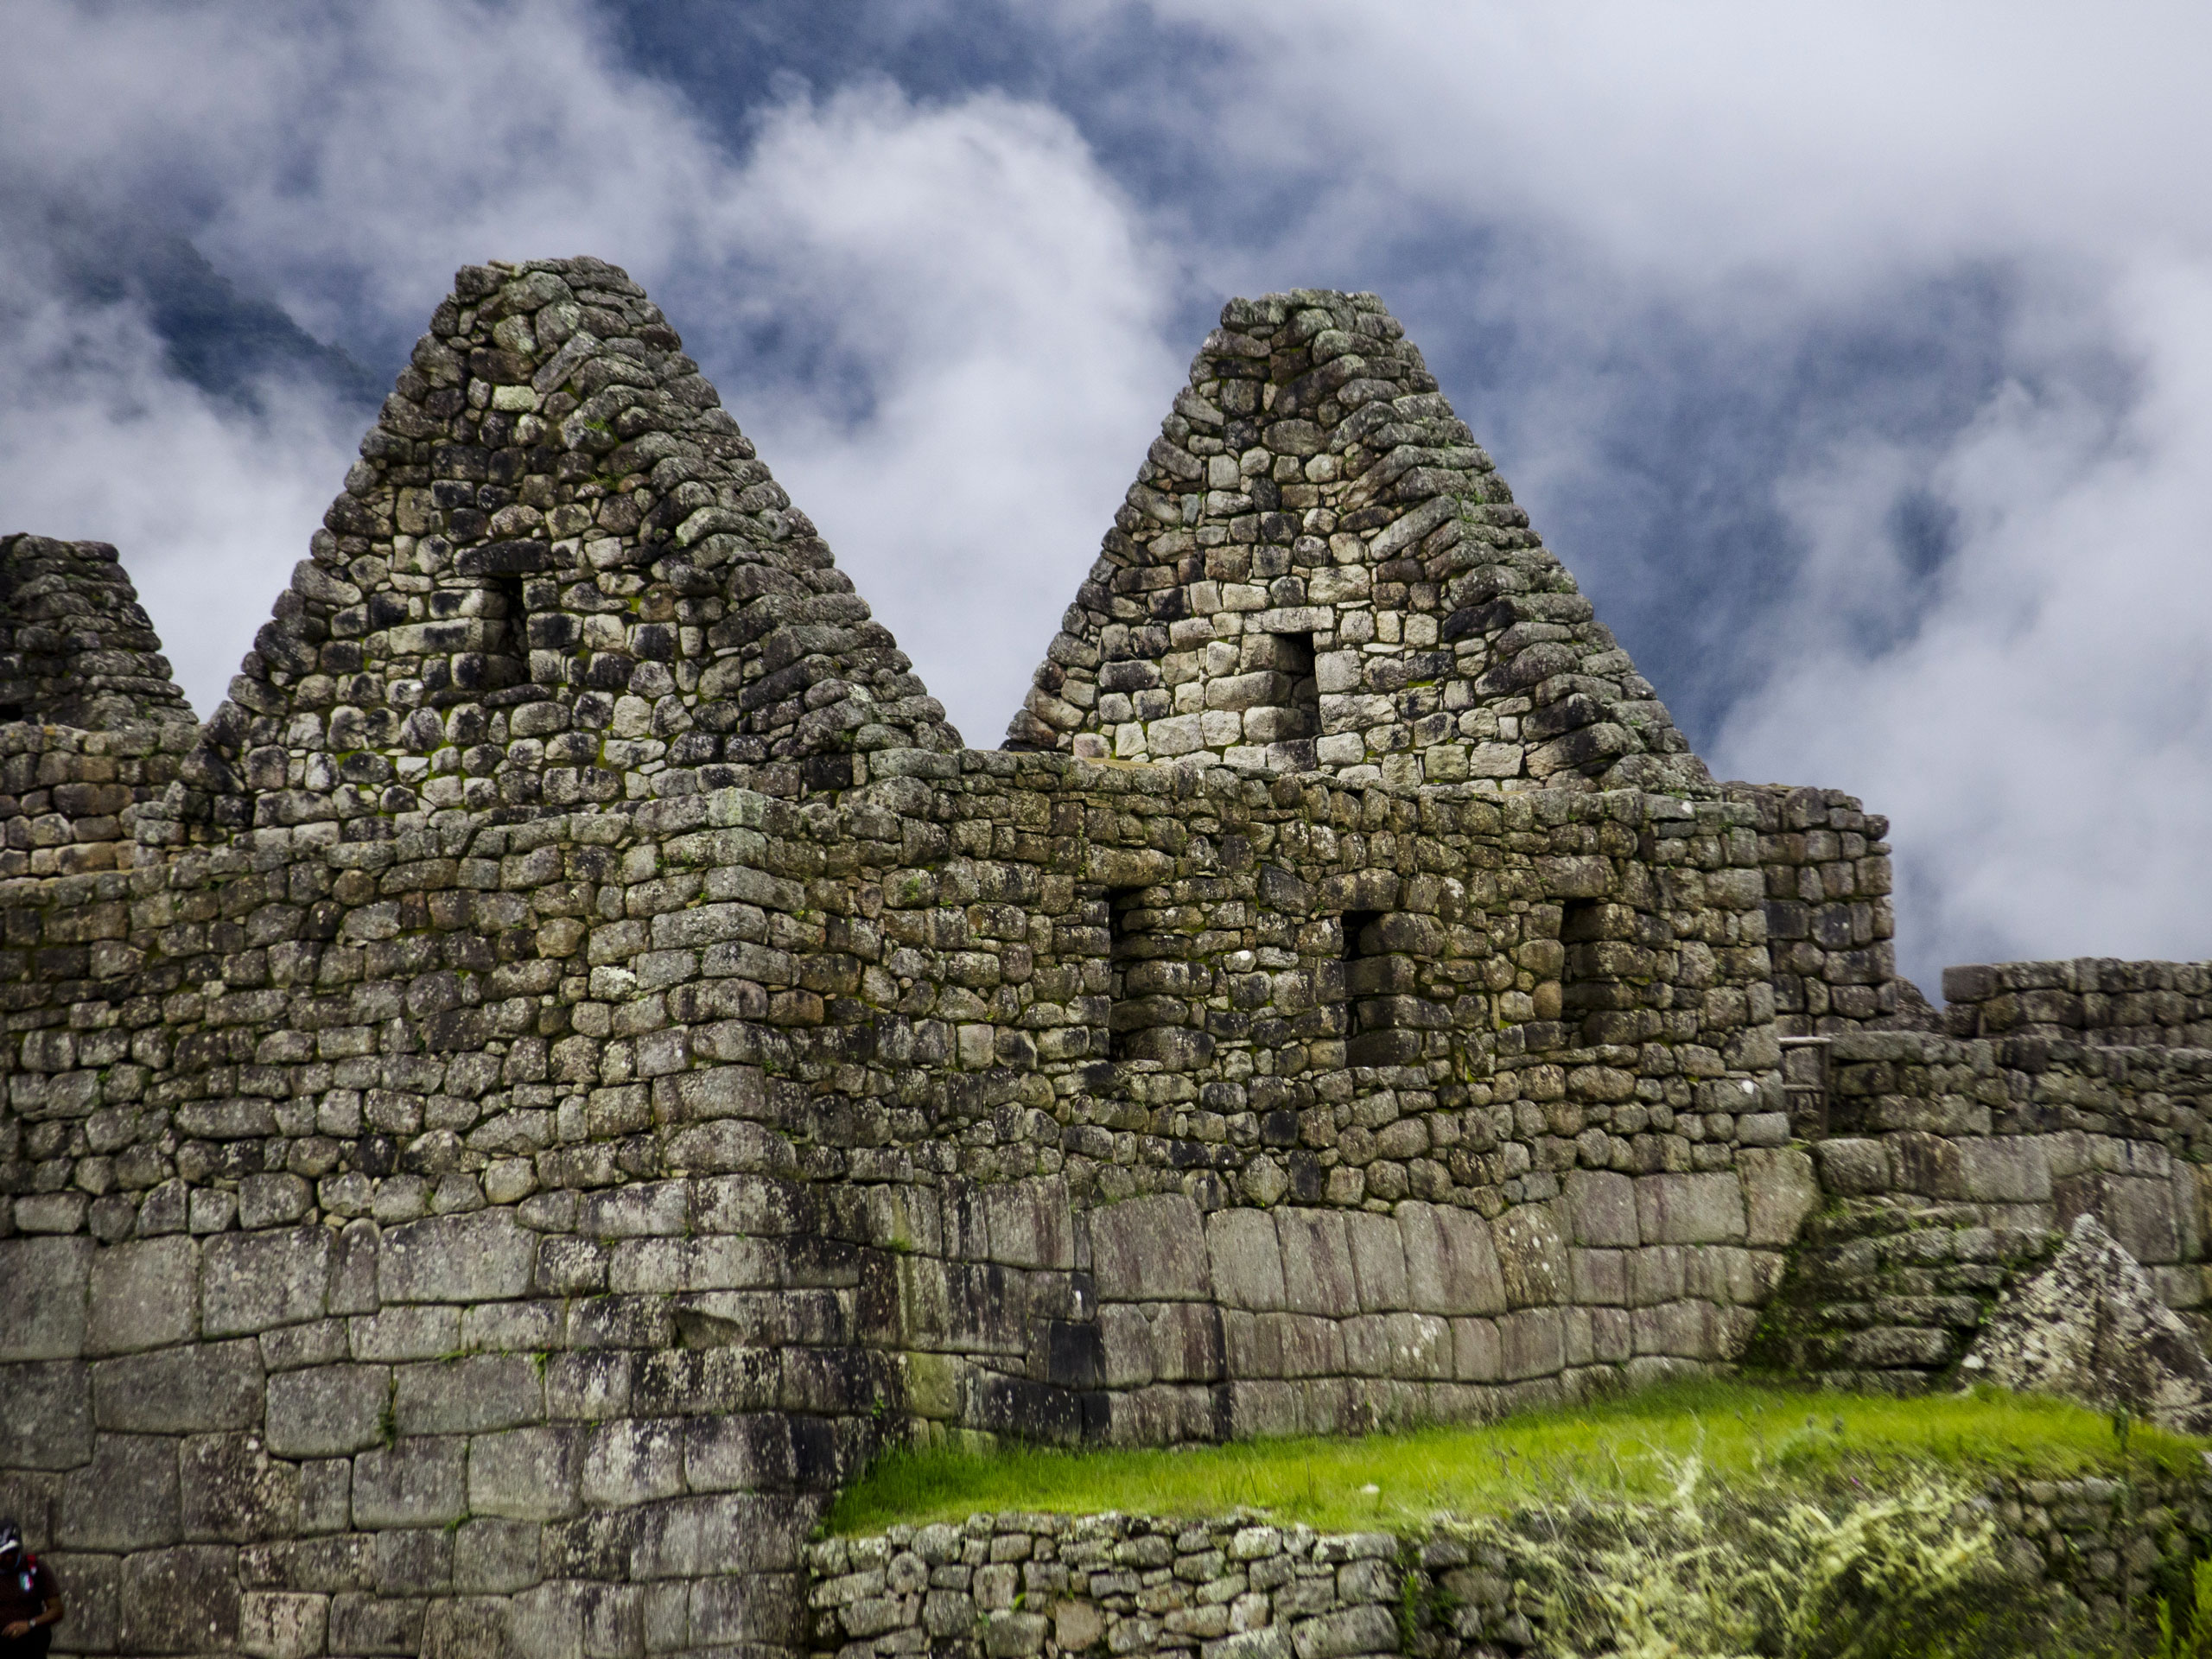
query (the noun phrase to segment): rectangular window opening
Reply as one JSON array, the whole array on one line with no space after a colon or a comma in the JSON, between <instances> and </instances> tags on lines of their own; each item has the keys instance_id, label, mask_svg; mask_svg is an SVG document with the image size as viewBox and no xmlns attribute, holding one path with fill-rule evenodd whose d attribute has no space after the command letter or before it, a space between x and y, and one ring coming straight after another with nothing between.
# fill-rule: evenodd
<instances>
[{"instance_id":1,"label":"rectangular window opening","mask_svg":"<svg viewBox=\"0 0 2212 1659\"><path fill-rule=\"evenodd\" d=\"M1383 912L1371 911L1345 911L1341 917L1342 958L1347 963L1385 955L1377 935Z\"/></svg>"},{"instance_id":2,"label":"rectangular window opening","mask_svg":"<svg viewBox=\"0 0 2212 1659\"><path fill-rule=\"evenodd\" d=\"M1321 730L1313 632L1273 634L1274 664L1272 670L1278 677L1280 706L1286 711L1283 736L1286 741L1318 739Z\"/></svg>"},{"instance_id":3,"label":"rectangular window opening","mask_svg":"<svg viewBox=\"0 0 2212 1659\"><path fill-rule=\"evenodd\" d=\"M1340 918L1345 1007L1345 1035L1352 1039L1388 1025L1389 997L1396 965L1381 938L1384 912L1367 910L1344 912Z\"/></svg>"},{"instance_id":4,"label":"rectangular window opening","mask_svg":"<svg viewBox=\"0 0 2212 1659\"><path fill-rule=\"evenodd\" d=\"M1107 1035L1107 1058L1116 1061L1129 1058L1127 1048L1137 1028L1125 1026L1125 1017L1134 1013L1126 987L1129 967L1149 953L1145 950L1151 917L1141 903L1146 890L1141 888L1109 888L1104 895L1108 911L1110 1004Z\"/></svg>"},{"instance_id":5,"label":"rectangular window opening","mask_svg":"<svg viewBox=\"0 0 2212 1659\"><path fill-rule=\"evenodd\" d=\"M528 614L522 575L505 574L490 576L487 594L493 602L486 620L496 625L487 630L490 639L486 654L512 665L505 673L494 675L500 683L515 683L528 678Z\"/></svg>"},{"instance_id":6,"label":"rectangular window opening","mask_svg":"<svg viewBox=\"0 0 2212 1659\"><path fill-rule=\"evenodd\" d=\"M1586 1033L1588 1020L1622 1006L1623 985L1605 960L1604 944L1611 938L1612 908L1604 899L1580 898L1564 902L1560 933L1565 957L1561 976L1561 1018L1570 1030Z\"/></svg>"}]
</instances>

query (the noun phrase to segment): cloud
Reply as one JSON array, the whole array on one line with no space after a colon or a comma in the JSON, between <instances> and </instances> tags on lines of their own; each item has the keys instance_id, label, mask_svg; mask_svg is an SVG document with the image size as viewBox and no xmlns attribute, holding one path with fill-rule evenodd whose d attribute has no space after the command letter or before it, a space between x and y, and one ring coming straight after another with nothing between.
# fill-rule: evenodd
<instances>
[{"instance_id":1,"label":"cloud","mask_svg":"<svg viewBox=\"0 0 2212 1659\"><path fill-rule=\"evenodd\" d=\"M321 389L264 382L259 413L213 398L166 371L164 346L135 302L88 303L69 297L66 284L30 251L16 249L13 270L22 280L0 302L0 381L11 390L0 406L0 529L115 543L162 634L175 676L203 710L220 697L251 639L351 461L356 435Z\"/></svg>"},{"instance_id":2,"label":"cloud","mask_svg":"<svg viewBox=\"0 0 2212 1659\"><path fill-rule=\"evenodd\" d=\"M2088 953L2203 955L2212 950L2212 887L2190 878L2212 810L2204 746L2212 569L2198 485L2212 339L2212 212L2189 183L2212 162L2212 133L2192 72L2212 38L2202 11L2152 5L2082 29L2079 12L2050 5L1817 8L1378 4L1349 29L1318 3L1159 0L1156 11L1233 41L1200 116L1161 113L1215 135L1220 177L1250 173L1296 210L1216 264L1239 273L1295 258L1337 280L1405 286L1402 313L1554 542L1678 702L1689 702L1719 771L1851 788L1895 819L1903 957L1926 979L1945 961Z\"/></svg>"},{"instance_id":3,"label":"cloud","mask_svg":"<svg viewBox=\"0 0 2212 1659\"><path fill-rule=\"evenodd\" d=\"M592 10L569 0L511 5L385 0L353 10L245 21L220 7L148 11L49 3L29 8L27 37L54 71L31 103L0 116L1 187L49 205L79 189L112 213L148 190L166 192L216 264L275 294L313 332L396 365L461 262L590 251L624 264L648 287L973 741L996 741L1179 378L1157 329L1173 274L1065 116L987 92L925 106L874 82L813 100L801 90L757 112L743 147L727 147L677 92L621 62ZM104 480L97 495L67 489L36 443L0 463L0 487L25 523L116 540L180 651L188 694L209 708L345 470L303 392L278 420L226 418L163 377L145 328L48 285L46 314L103 346L86 359L23 357L48 427ZM176 466L125 461L165 425L175 428ZM60 121L66 109L111 100L128 112L114 127ZM196 523L226 523L219 553Z\"/></svg>"},{"instance_id":4,"label":"cloud","mask_svg":"<svg viewBox=\"0 0 2212 1659\"><path fill-rule=\"evenodd\" d=\"M2198 10L2157 3L2097 19L2050 5L1832 8L1371 4L1354 20L1307 0L1073 0L1023 20L1061 30L1056 106L973 84L923 100L840 57L834 86L785 86L733 117L639 58L587 0L400 0L273 14L29 0L10 13L11 46L42 67L0 111L0 236L13 264L0 366L17 394L0 416L0 494L10 524L118 541L204 706L211 702L340 479L353 434L312 388L272 388L257 416L175 381L142 311L74 289L35 257L53 214L141 214L189 233L221 270L362 359L395 366L459 262L593 251L643 279L972 741L994 742L1166 404L1212 295L1323 282L1383 290L1547 532L1726 772L1847 786L1895 818L1905 958L1923 978L1942 960L2100 950L2206 955L2212 895L2189 863L2212 817L2203 728L2212 570L2192 480L2212 365L2212 211L2196 188L2212 137L2194 79L2212 27ZM930 11L947 65L995 12Z\"/></svg>"},{"instance_id":5,"label":"cloud","mask_svg":"<svg viewBox=\"0 0 2212 1659\"><path fill-rule=\"evenodd\" d=\"M759 319L804 317L825 348L864 368L869 395L864 418L845 418L814 384L782 378L742 400L774 438L770 461L914 657L971 744L995 746L1095 553L1185 366L1160 332L1173 276L1065 117L991 96L924 111L881 86L773 111L722 213L750 248L773 248L772 288L747 305Z\"/></svg>"},{"instance_id":6,"label":"cloud","mask_svg":"<svg viewBox=\"0 0 2212 1659\"><path fill-rule=\"evenodd\" d=\"M2200 869L2202 837L2212 820L2211 502L2202 486L2202 457L2212 445L2212 279L2200 268L2169 266L2135 272L2112 292L2110 327L2134 348L2141 389L2116 428L2105 408L2069 391L2007 384L1942 453L1920 460L1872 449L1835 454L1823 475L1794 480L1789 503L1814 548L1764 691L1740 706L1718 747L1734 766L1761 776L1819 777L1861 789L1896 816L1910 912L1923 933L1905 942L1914 969L1928 976L1945 960L2007 959L2025 953L2202 957L2212 911ZM1955 518L1956 553L1916 597L1876 509L1902 493L1901 470L1917 465L1926 493ZM1902 593L1910 609L1901 638L1868 650L1857 636L1861 618L1889 610Z\"/></svg>"}]
</instances>

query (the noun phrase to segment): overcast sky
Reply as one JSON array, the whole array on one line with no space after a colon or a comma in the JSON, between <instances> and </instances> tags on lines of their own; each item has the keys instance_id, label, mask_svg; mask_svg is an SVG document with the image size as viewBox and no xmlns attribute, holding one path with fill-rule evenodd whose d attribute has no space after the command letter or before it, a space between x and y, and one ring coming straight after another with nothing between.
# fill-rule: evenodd
<instances>
[{"instance_id":1,"label":"overcast sky","mask_svg":"<svg viewBox=\"0 0 2212 1659\"><path fill-rule=\"evenodd\" d=\"M365 415L461 262L592 252L626 266L650 290L972 743L994 745L1212 315L1226 295L1316 284L1381 291L1557 550L1720 774L1847 788L1896 822L1903 958L1931 992L1942 963L2074 954L2212 957L2212 888L2198 865L2212 821L2212 119L2200 86L2212 17L2179 6L1367 3L1194 0L1056 4L401 0L296 8L14 2L1 26L17 74L0 110L0 525L118 543L202 713L209 711L341 477Z\"/></svg>"}]
</instances>

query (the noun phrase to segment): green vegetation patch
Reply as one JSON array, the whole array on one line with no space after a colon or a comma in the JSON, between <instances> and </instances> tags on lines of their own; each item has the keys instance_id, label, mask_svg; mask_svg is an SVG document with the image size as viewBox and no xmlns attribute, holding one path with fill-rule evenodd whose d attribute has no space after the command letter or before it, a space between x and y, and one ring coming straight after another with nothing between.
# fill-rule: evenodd
<instances>
[{"instance_id":1,"label":"green vegetation patch","mask_svg":"<svg viewBox=\"0 0 2212 1659\"><path fill-rule=\"evenodd\" d=\"M1501 1516L1535 1503L1662 1500L1676 1487L1685 1459L1694 1459L1719 1487L1749 1482L1827 1487L1859 1479L1871 1486L1908 1469L2057 1479L2089 1474L2202 1475L2206 1442L2122 1422L2066 1402L1987 1390L1910 1400L1799 1391L1734 1383L1677 1384L1588 1405L1526 1413L1489 1424L1353 1439L1298 1439L1156 1450L1070 1452L1035 1448L893 1450L838 1498L828 1525L844 1535L995 1511L1107 1512L1201 1516L1249 1507L1325 1530L1397 1529L1424 1523L1441 1511L1461 1516Z\"/></svg>"}]
</instances>

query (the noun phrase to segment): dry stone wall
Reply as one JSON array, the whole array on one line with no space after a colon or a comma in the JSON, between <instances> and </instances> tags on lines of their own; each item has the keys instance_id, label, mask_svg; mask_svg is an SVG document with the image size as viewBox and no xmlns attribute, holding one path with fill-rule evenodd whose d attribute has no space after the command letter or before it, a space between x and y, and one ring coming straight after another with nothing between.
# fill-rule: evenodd
<instances>
[{"instance_id":1,"label":"dry stone wall","mask_svg":"<svg viewBox=\"0 0 2212 1659\"><path fill-rule=\"evenodd\" d=\"M2074 1204L2132 1243L2176 1306L2196 1307L2199 1051L1946 1038L1892 964L1885 825L1839 793L1712 784L1471 447L1386 315L1363 296L1300 295L1232 306L1168 436L1224 482L1171 490L1163 449L1064 632L1011 752L966 752L641 294L613 268L582 260L464 270L221 710L194 729L157 688L104 726L0 725L9 842L0 859L0 1274L26 1293L0 1317L0 1493L73 1586L64 1646L95 1652L760 1654L804 1644L800 1543L833 1489L891 1433L1141 1444L1473 1417L1741 1357L1810 1212L1874 1202L2034 1238ZM1293 702L1303 610L1322 734L1208 727L1228 682ZM1948 1316L1872 1301L1831 1274L1790 1303L1897 1330ZM116 592L112 562L70 556L39 605ZM1193 686L1202 744L1154 747ZM1889 1362L1803 1351L1799 1370L1869 1374ZM1923 1386L1940 1362L1906 1343L1895 1385Z\"/></svg>"},{"instance_id":2,"label":"dry stone wall","mask_svg":"<svg viewBox=\"0 0 2212 1659\"><path fill-rule=\"evenodd\" d=\"M810 1648L849 1659L928 1654L938 1659L1061 1659L1102 1650L1116 1656L1197 1655L1205 1659L1351 1659L1414 1653L1437 1659L1483 1659L1548 1651L1543 1604L1490 1535L1446 1517L1413 1532L1325 1533L1249 1510L1212 1518L1006 1512L808 1545ZM1993 1552L2020 1590L2055 1589L2096 1629L2116 1634L2185 1573L2212 1522L2212 1495L2201 1480L2079 1478L2059 1482L1993 1478L1975 1502L1994 1527ZM1555 1550L1561 1543L1558 1516L1534 1514L1511 1522Z\"/></svg>"},{"instance_id":3,"label":"dry stone wall","mask_svg":"<svg viewBox=\"0 0 2212 1659\"><path fill-rule=\"evenodd\" d=\"M95 542L67 542L19 533L0 537L0 720L97 730L149 721L195 723L192 709L173 683L158 638L112 545Z\"/></svg>"},{"instance_id":4,"label":"dry stone wall","mask_svg":"<svg viewBox=\"0 0 2212 1659\"><path fill-rule=\"evenodd\" d=\"M371 836L392 815L455 809L510 817L747 783L778 793L856 782L874 749L957 747L959 740L813 529L770 475L656 306L615 266L576 259L464 268L361 447L361 455L188 765L161 842L257 825L335 822Z\"/></svg>"},{"instance_id":5,"label":"dry stone wall","mask_svg":"<svg viewBox=\"0 0 2212 1659\"><path fill-rule=\"evenodd\" d=\"M2090 1046L2206 1048L2212 1046L2212 975L2202 963L2079 959L2064 961L1957 966L1945 969L1943 1029L1955 1037L2040 1038Z\"/></svg>"},{"instance_id":6,"label":"dry stone wall","mask_svg":"<svg viewBox=\"0 0 2212 1659\"><path fill-rule=\"evenodd\" d=\"M1825 1202L1800 1238L1787 1276L1746 1357L1753 1363L1843 1386L1915 1391L1953 1373L2005 1284L2051 1255L2076 1217L2091 1214L2142 1265L2165 1304L2206 1334L2205 1241L2212 1221L2212 1053L2202 1050L2073 1046L2038 1039L1962 1040L1928 1033L1863 1032L1834 1040L1827 1136L1812 1146Z\"/></svg>"}]
</instances>

